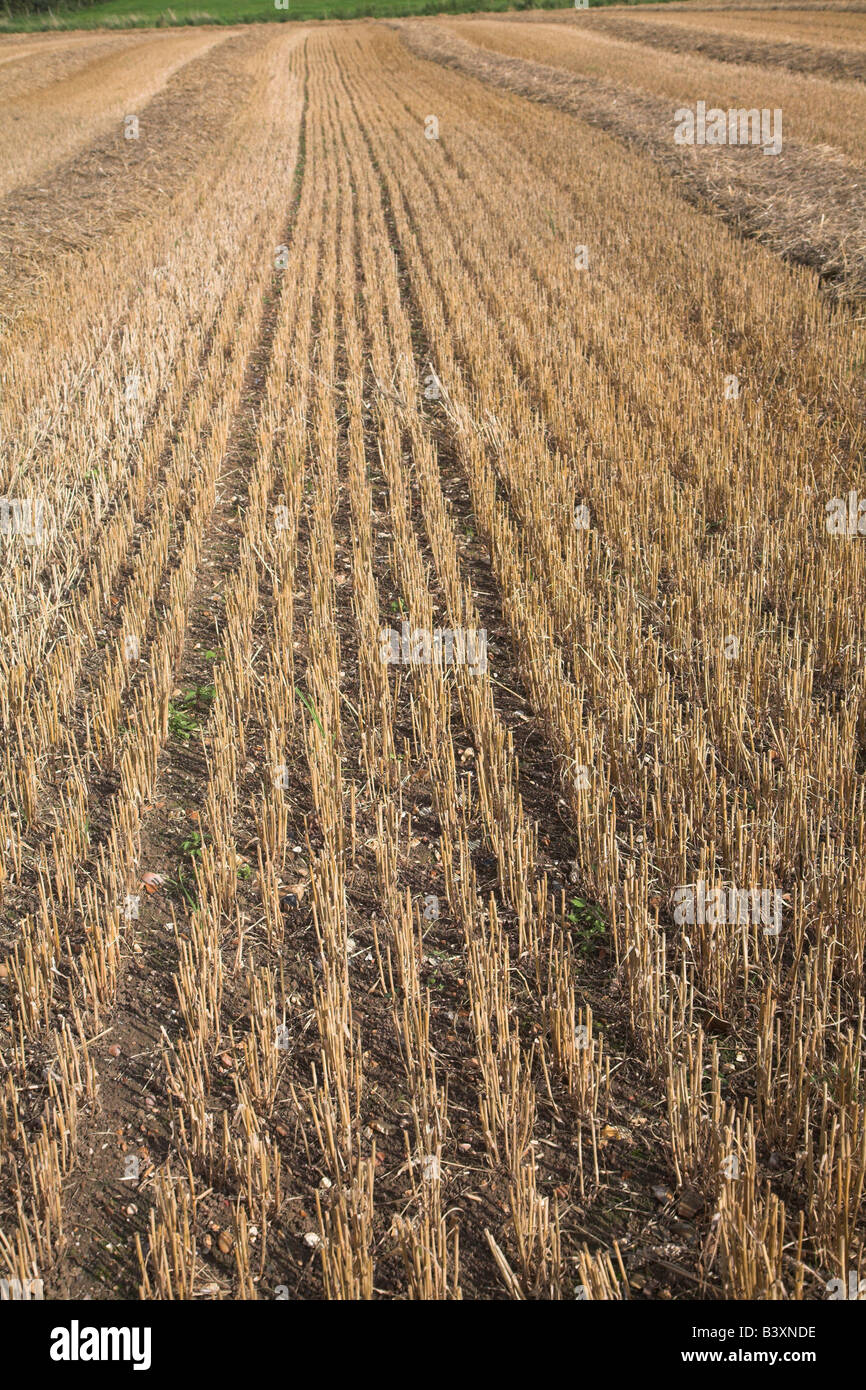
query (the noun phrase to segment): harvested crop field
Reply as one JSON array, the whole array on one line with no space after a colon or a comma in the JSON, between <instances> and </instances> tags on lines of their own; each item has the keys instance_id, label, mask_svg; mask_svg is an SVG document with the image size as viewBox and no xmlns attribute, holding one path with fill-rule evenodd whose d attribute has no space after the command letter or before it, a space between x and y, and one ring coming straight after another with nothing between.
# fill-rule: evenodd
<instances>
[{"instance_id":1,"label":"harvested crop field","mask_svg":"<svg viewBox=\"0 0 866 1390\"><path fill-rule=\"evenodd\" d=\"M866 1124L863 1075L866 800L866 481L865 13L821 10L814 43L800 12L675 11L184 29L0 39L0 469L0 710L6 731L0 754L0 1295L54 1300L821 1300L858 1296L866 1271ZM782 109L782 146L677 144L675 111L698 104ZM713 32L730 50L708 58L700 36Z\"/></svg>"}]
</instances>

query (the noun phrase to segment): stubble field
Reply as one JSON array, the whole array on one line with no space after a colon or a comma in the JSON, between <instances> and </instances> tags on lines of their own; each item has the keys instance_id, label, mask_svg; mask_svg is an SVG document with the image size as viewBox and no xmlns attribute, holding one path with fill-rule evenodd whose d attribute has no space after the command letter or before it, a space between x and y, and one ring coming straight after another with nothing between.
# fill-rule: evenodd
<instances>
[{"instance_id":1,"label":"stubble field","mask_svg":"<svg viewBox=\"0 0 866 1390\"><path fill-rule=\"evenodd\" d=\"M8 37L0 39L0 719L0 1274L4 1298L40 1283L47 1299L822 1299L866 1275L866 1132L862 1062L866 931L863 480L866 254L866 14L851 10L675 10ZM782 110L783 148L677 145L673 113L697 104Z\"/></svg>"}]
</instances>

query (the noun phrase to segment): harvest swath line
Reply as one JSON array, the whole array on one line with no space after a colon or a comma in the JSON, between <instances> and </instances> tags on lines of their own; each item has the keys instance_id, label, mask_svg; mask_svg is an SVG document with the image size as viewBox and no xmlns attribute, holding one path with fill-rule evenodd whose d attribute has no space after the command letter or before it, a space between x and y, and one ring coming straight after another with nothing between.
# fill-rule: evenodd
<instances>
[{"instance_id":1,"label":"harvest swath line","mask_svg":"<svg viewBox=\"0 0 866 1390\"><path fill-rule=\"evenodd\" d=\"M469 502L470 495L465 476L455 469L456 459L450 437L447 409L430 406L436 413L429 425L439 439L440 461L443 447L448 455L448 462L440 464L444 480L452 473L453 483L445 489L448 499L444 506L431 501L433 512L427 511L426 528L427 546L433 545L434 553L442 554L440 540L437 548L437 539L449 524L445 516L455 516L461 529L476 530L478 522ZM404 240L395 222L387 187L368 136L366 142L373 168L377 170L384 217L382 230L388 243L402 248L395 253L398 280L407 320L410 324L417 379L422 378L425 364L432 360L431 349L422 329L420 309L411 296L411 278L405 264L403 249ZM460 567L471 569L470 589L474 598L485 596L484 617L490 631L499 630L504 617L501 597L496 596L495 579L488 563L479 560L473 546L462 545ZM551 800L549 790L539 789L537 784L528 780L523 765L519 769L512 752L504 777L506 787L511 779L511 768L520 782L520 799L533 803L535 819L549 824L558 818L558 810ZM464 590L462 599L454 598L449 620L457 621L471 604L468 590ZM509 869L504 868L503 892L508 892ZM501 848L507 849L512 843L513 830ZM508 738L517 725L509 720ZM453 568L453 540L448 558ZM418 494L418 484L413 480L413 491ZM356 113L361 103L352 102ZM524 874L532 866L523 865ZM448 564L444 557L439 564ZM493 592L488 587L493 582Z\"/></svg>"},{"instance_id":2,"label":"harvest swath line","mask_svg":"<svg viewBox=\"0 0 866 1390\"><path fill-rule=\"evenodd\" d=\"M268 369L282 304L284 279L275 273L253 344L241 360L246 361L241 401L229 429L198 567L199 574L189 601L182 652L175 667L177 684L188 685L202 678L202 658L195 651L219 647L221 635L214 604L212 571L235 570L240 554L239 516L249 504L249 467L254 457L256 429L264 398L263 375ZM107 1132L136 1130L142 1093L147 1094L161 1061L161 1044L166 1031L156 1019L174 1013L178 1000L177 949L184 937L175 924L171 951L166 951L165 912L156 907L142 914L139 940L144 948L136 964L140 976L124 979L110 1036L137 1065L111 1087L103 1087L99 1125ZM75 1192L75 1207L83 1213L102 1206L100 1228L102 1246L106 1232L111 1232L122 1264L114 1273L131 1290L136 1272L135 1253L114 1213L125 1190L128 1199L148 1185L126 1184L119 1173L109 1191L105 1193L106 1173L87 1171ZM156 787L164 807L167 793L174 799L193 789L197 780L207 782L208 766L203 747L197 757L191 748L171 739L159 758ZM142 822L142 862L162 863L176 853L176 841L163 831L164 817L153 811ZM295 232L303 178L307 100L304 89L297 138L297 154L289 217L278 233L280 242L291 244ZM171 1149L170 1137L161 1132L155 1142L138 1149L143 1173ZM83 1292L92 1273L87 1264L97 1253L77 1247L75 1257ZM140 979L148 980L149 1001L146 1013L140 1005ZM245 343L249 338L249 328L241 321L231 333ZM197 818L186 833L211 831L204 818ZM163 580L161 598L168 598L168 584ZM188 880L194 896L196 880L191 873ZM232 487L238 488L231 502L225 500ZM101 1278L107 1278L103 1255ZM133 1222L144 1232L144 1221Z\"/></svg>"},{"instance_id":3,"label":"harvest swath line","mask_svg":"<svg viewBox=\"0 0 866 1390\"><path fill-rule=\"evenodd\" d=\"M863 442L862 326L808 275L693 208L643 156L582 120L419 56L435 27L363 25L227 37L208 72L228 127L218 167L208 169L212 132L179 160L170 114L156 143L180 186L127 201L125 173L102 246L88 243L86 210L66 209L69 248L4 333L10 367L0 440L4 495L46 495L58 523L30 547L8 536L0 624L2 791L0 1270L45 1282L47 1295L171 1300L564 1299L820 1299L862 1265L866 1155L861 1052L864 1017L863 549L824 526L824 501L856 486ZM783 926L676 916L683 891L733 885L781 894ZM405 621L412 631L487 634L483 660L420 661L383 643ZM94 127L78 167L86 172L112 137ZM23 217L14 188L0 212ZM172 111L186 77L162 94Z\"/></svg>"},{"instance_id":4,"label":"harvest swath line","mask_svg":"<svg viewBox=\"0 0 866 1390\"><path fill-rule=\"evenodd\" d=\"M225 137L236 112L252 92L253 76L237 70L237 55L222 34L204 55L194 56L179 70L172 73L159 91L144 104L130 97L141 126L138 140L118 140L119 113L108 132L109 114L100 111L96 129L99 137L90 144L88 127L79 135L80 149L73 142L68 159L57 160L57 134L52 125L27 130L30 161L18 170L0 216L2 263L0 310L4 317L14 308L23 314L22 293L26 279L49 288L57 273L57 254L96 246L123 221L154 212L158 202L170 205L172 186L179 183L209 155L213 163L213 177L235 157ZM255 52L263 43L255 31L243 37L241 51ZM22 136L21 120L35 124L27 107L14 122L10 119L10 132ZM46 258L45 229L51 228L51 256ZM40 161L51 161L48 170L41 169Z\"/></svg>"},{"instance_id":5,"label":"harvest swath line","mask_svg":"<svg viewBox=\"0 0 866 1390\"><path fill-rule=\"evenodd\" d=\"M683 196L699 209L721 215L738 232L754 236L794 262L818 270L831 293L854 304L862 300L866 283L866 187L863 176L863 145L859 133L866 108L866 92L852 84L829 84L823 109L834 113L828 129L816 134L811 116L815 104L809 85L819 79L798 79L795 129L787 128L779 155L767 159L760 149L718 147L711 153L673 142L672 116L692 87L703 93L716 87L712 64L683 88L668 80L656 91L641 79L646 60L639 48L628 54L629 79L617 71L615 81L585 70L582 44L565 49L531 24L514 44L514 24L459 26L458 33L477 40L470 42L436 23L417 26L394 22L411 52L483 82L570 114L634 148L674 178ZM775 109L781 99L766 89L763 69L755 68L747 77L750 103ZM729 106L742 102L741 85L732 82ZM555 36L573 37L571 29L558 25Z\"/></svg>"}]
</instances>

